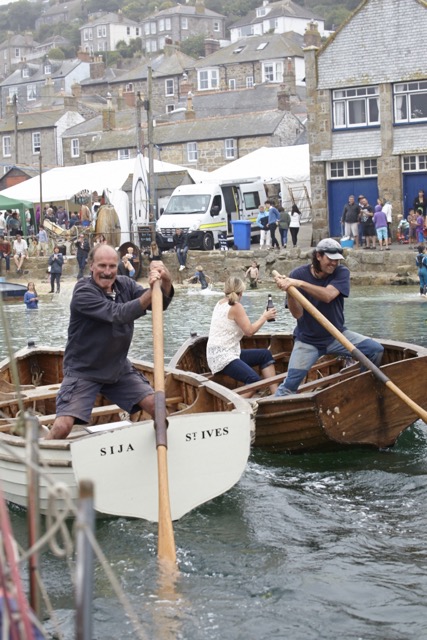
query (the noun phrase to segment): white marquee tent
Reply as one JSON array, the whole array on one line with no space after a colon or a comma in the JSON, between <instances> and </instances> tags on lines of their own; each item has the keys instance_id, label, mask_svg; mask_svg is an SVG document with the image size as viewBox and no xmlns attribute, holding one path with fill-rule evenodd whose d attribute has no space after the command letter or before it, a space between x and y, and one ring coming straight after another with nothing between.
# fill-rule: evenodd
<instances>
[{"instance_id":1,"label":"white marquee tent","mask_svg":"<svg viewBox=\"0 0 427 640\"><path fill-rule=\"evenodd\" d=\"M310 192L311 194L310 179L309 144L283 147L262 147L216 170L209 173L209 180L237 180L260 179L265 183L275 183L280 184L280 190L284 206L289 205L294 198L302 213L302 219L307 221L311 216Z\"/></svg>"},{"instance_id":2,"label":"white marquee tent","mask_svg":"<svg viewBox=\"0 0 427 640\"><path fill-rule=\"evenodd\" d=\"M76 194L83 190L96 191L100 194L107 188L111 191L120 190L134 169L136 159L109 161L92 163L70 167L59 167L42 173L42 195L44 203L48 202L72 200ZM40 200L40 177L38 176L1 191L2 195L15 199L19 198L38 204ZM206 172L192 170L181 166L154 160L154 173L160 173L187 170L194 180L200 181ZM148 159L145 158L146 163L148 171Z\"/></svg>"}]
</instances>

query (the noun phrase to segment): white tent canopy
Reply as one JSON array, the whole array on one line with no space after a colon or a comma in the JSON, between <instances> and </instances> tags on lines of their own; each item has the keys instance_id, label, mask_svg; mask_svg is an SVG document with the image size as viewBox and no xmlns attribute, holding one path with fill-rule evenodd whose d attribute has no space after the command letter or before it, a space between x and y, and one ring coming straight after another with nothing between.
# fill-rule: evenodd
<instances>
[{"instance_id":1,"label":"white tent canopy","mask_svg":"<svg viewBox=\"0 0 427 640\"><path fill-rule=\"evenodd\" d=\"M266 183L278 182L293 183L310 183L309 148L308 144L283 147L262 147L216 170L209 173L210 178L233 180L253 178L259 178Z\"/></svg>"},{"instance_id":2,"label":"white tent canopy","mask_svg":"<svg viewBox=\"0 0 427 640\"><path fill-rule=\"evenodd\" d=\"M127 160L107 161L92 163L70 167L59 167L42 173L42 194L43 202L63 201L73 199L76 194L83 190L96 191L100 194L107 188L111 190L120 190L134 169L135 158ZM40 202L40 177L37 176L2 191L2 195L12 198L20 198L35 203ZM194 180L200 181L205 173L162 161L154 160L154 173L161 173L187 170ZM148 158L145 159L148 171Z\"/></svg>"}]
</instances>

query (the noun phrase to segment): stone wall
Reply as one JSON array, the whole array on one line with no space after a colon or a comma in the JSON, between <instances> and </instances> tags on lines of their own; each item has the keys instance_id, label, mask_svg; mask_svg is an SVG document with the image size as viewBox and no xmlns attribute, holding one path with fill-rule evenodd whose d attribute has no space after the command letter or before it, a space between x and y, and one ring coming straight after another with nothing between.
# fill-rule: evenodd
<instances>
[{"instance_id":1,"label":"stone wall","mask_svg":"<svg viewBox=\"0 0 427 640\"><path fill-rule=\"evenodd\" d=\"M242 278L254 259L259 265L261 281L268 282L271 278L271 271L275 269L282 274L289 274L292 269L311 261L311 250L297 248L283 251L254 249L249 251L234 251L222 252L217 250L209 252L201 251L189 251L187 258L187 269L180 272L175 252L163 254L162 258L177 284L181 284L195 272L198 265L202 266L205 272L216 284L224 282L229 275L236 275ZM366 285L417 284L418 280L415 258L416 252L405 247L400 250L394 248L389 252L354 250L344 249L345 263L351 273L351 279L354 284ZM43 258L29 258L25 265L26 273L17 276L13 264L11 270L8 280L25 283L32 279L37 281L48 280L47 259ZM78 270L75 256L67 256L63 271L63 279L72 280L76 278ZM146 280L149 266L148 258L143 257L141 280ZM4 276L4 261L2 264ZM88 267L85 275L89 274Z\"/></svg>"}]
</instances>

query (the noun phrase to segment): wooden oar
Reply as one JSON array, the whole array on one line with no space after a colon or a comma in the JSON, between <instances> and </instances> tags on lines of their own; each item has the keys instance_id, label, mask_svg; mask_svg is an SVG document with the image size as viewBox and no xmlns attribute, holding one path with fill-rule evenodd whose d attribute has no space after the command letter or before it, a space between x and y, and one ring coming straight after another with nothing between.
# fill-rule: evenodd
<instances>
[{"instance_id":1,"label":"wooden oar","mask_svg":"<svg viewBox=\"0 0 427 640\"><path fill-rule=\"evenodd\" d=\"M398 387L390 379L340 332L299 290L293 286L286 290L294 299L298 301L303 308L311 315L338 341L346 348L354 359L360 362L361 365L372 372L377 379L383 383L404 402L427 424L427 411L417 404ZM273 270L271 274L275 277L284 278L277 271Z\"/></svg>"},{"instance_id":2,"label":"wooden oar","mask_svg":"<svg viewBox=\"0 0 427 640\"><path fill-rule=\"evenodd\" d=\"M176 551L170 506L167 458L167 436L164 367L163 305L163 299L160 281L156 281L152 290L152 314L153 336L154 366L155 414L156 440L158 471L159 510L158 527L158 558L176 564Z\"/></svg>"}]
</instances>

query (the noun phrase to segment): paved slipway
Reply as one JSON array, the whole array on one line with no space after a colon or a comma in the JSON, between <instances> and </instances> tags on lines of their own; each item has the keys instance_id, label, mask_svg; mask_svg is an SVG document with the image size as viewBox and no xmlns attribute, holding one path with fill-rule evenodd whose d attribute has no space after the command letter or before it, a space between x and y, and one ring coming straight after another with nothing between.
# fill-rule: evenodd
<instances>
[{"instance_id":1,"label":"paved slipway","mask_svg":"<svg viewBox=\"0 0 427 640\"><path fill-rule=\"evenodd\" d=\"M284 250L260 249L258 244L252 244L250 250L231 250L223 252L217 250L209 252L189 250L187 258L186 269L179 272L179 266L174 252L163 253L162 258L172 275L175 284L188 286L187 279L194 274L197 265L201 264L214 283L221 283L230 275L243 276L253 260L257 261L260 271L261 286L272 281L271 272L274 269L283 274L287 274L294 268L310 261L312 249L312 224L303 224L300 230L297 247ZM418 285L418 279L414 248L394 241L390 251L370 250L344 248L345 264L350 268L352 284L369 285ZM31 258L27 261L25 273L17 276L13 264L7 277L8 281L25 283L30 280L34 281L40 294L48 293L50 286L46 258ZM67 256L61 281L61 289L69 289L74 286L78 269L75 256ZM143 258L141 283L146 282L149 265L148 259Z\"/></svg>"}]
</instances>

